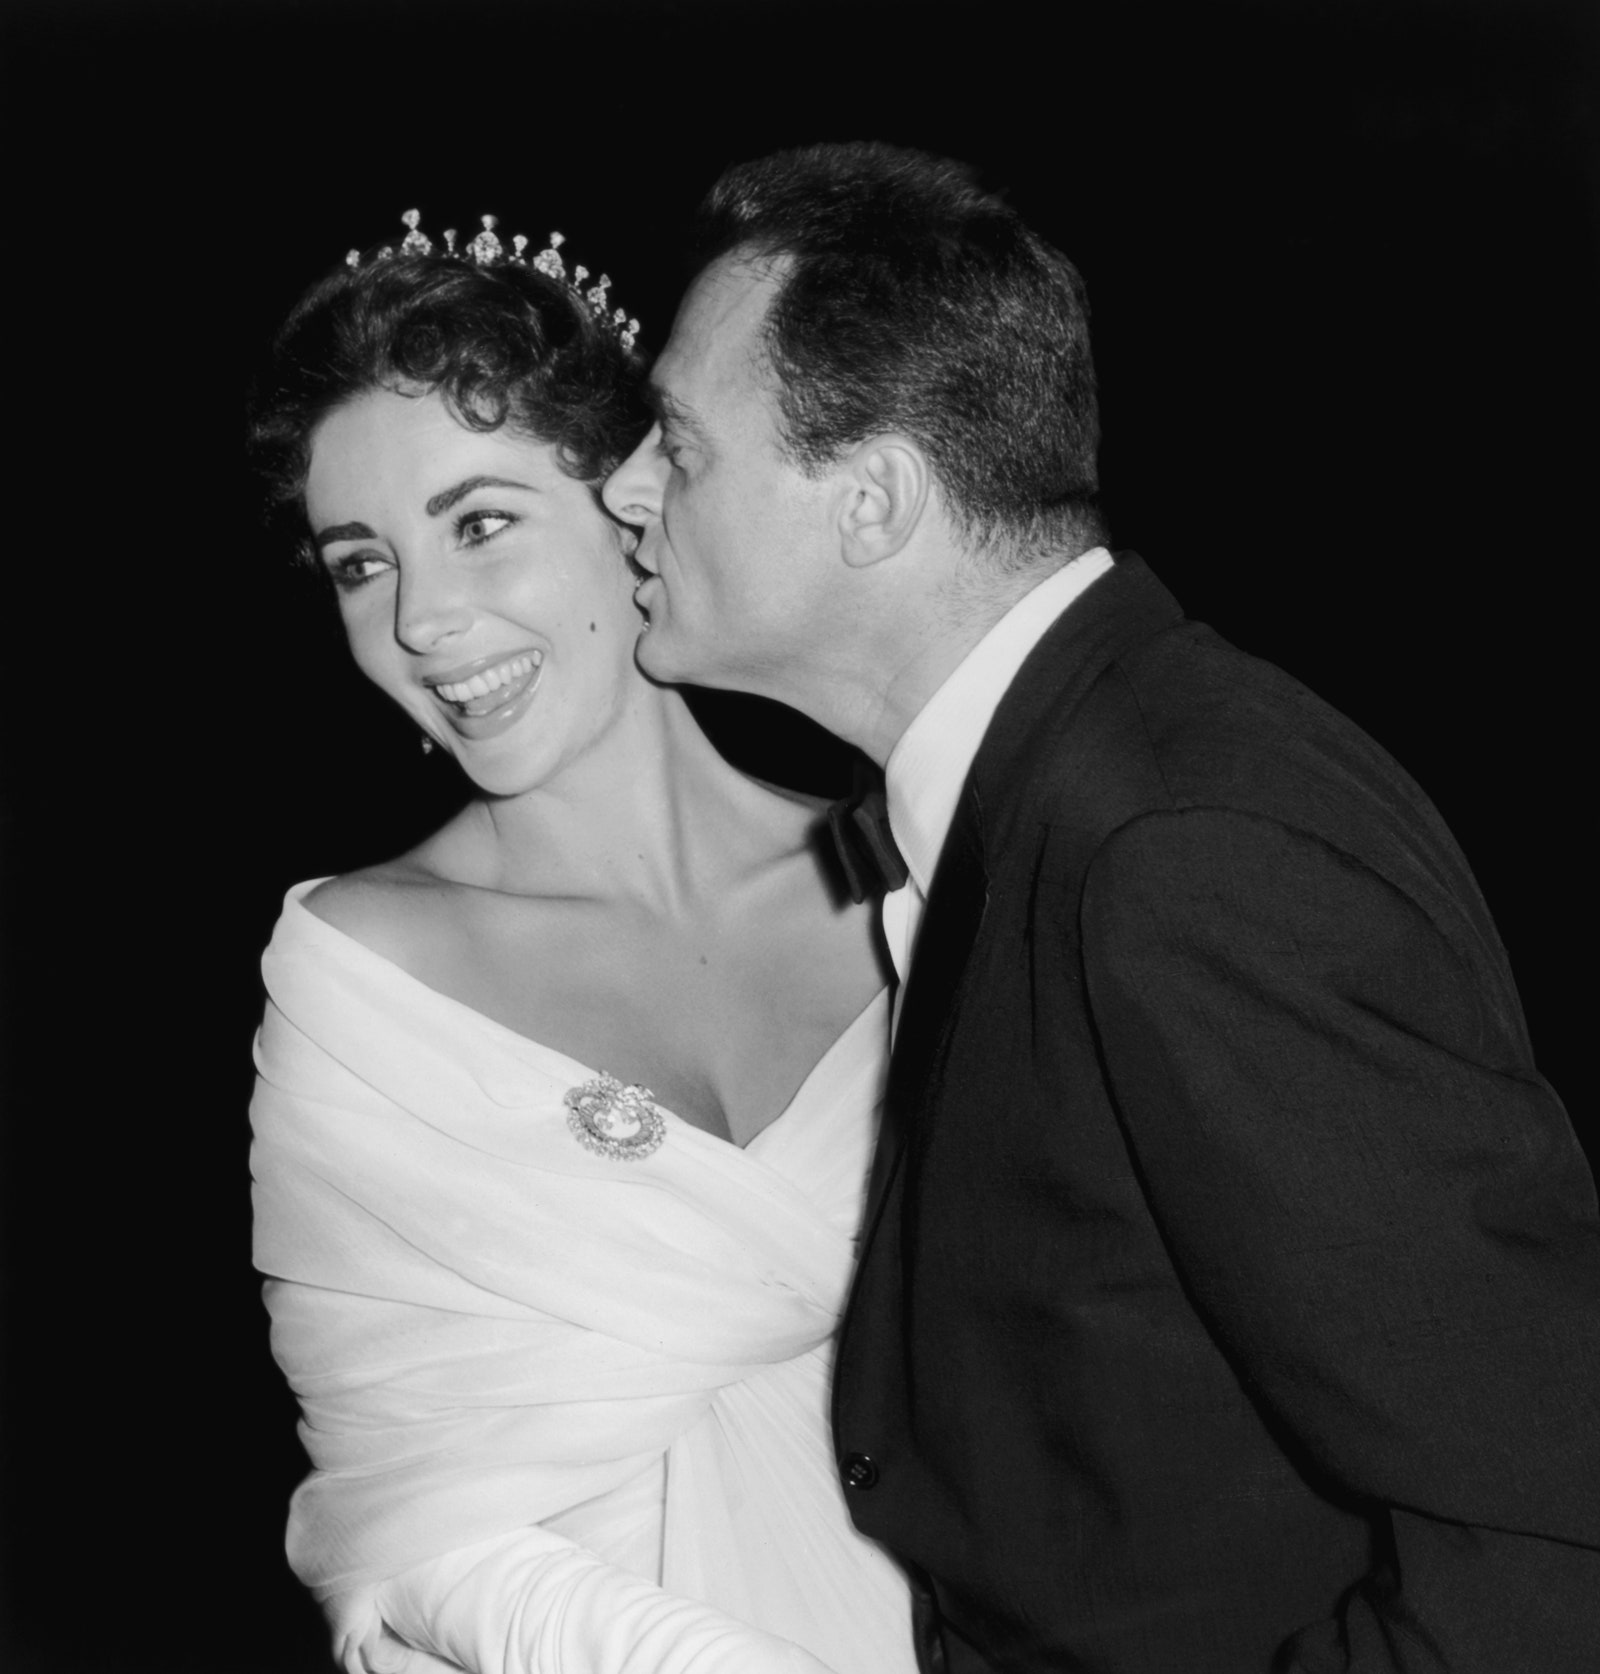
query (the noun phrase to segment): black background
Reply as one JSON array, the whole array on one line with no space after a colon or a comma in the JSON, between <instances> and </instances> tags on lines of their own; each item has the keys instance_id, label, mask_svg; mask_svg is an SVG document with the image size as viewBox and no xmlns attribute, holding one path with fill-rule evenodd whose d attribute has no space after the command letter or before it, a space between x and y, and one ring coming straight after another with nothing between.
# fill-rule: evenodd
<instances>
[{"instance_id":1,"label":"black background","mask_svg":"<svg viewBox=\"0 0 1600 1674\"><path fill-rule=\"evenodd\" d=\"M661 344L680 283L679 228L724 162L809 138L873 136L972 158L1087 275L1105 406L1104 484L1117 545L1139 548L1195 615L1294 673L1378 736L1430 790L1472 859L1516 965L1539 1058L1586 1133L1590 852L1588 705L1600 282L1599 54L1587 7L1523 0L912 5L428 3L12 4L5 24L5 613L6 1086L5 1669L63 1674L294 1674L326 1667L320 1624L281 1560L284 1500L303 1467L248 1261L248 1050L260 1003L256 963L287 885L393 853L438 819L455 791L347 667L327 612L256 535L239 453L241 389L252 355L302 286L349 247L389 236L412 203L434 231L491 208L538 241L556 226ZM825 790L841 765L806 733L719 705L729 749Z\"/></svg>"}]
</instances>

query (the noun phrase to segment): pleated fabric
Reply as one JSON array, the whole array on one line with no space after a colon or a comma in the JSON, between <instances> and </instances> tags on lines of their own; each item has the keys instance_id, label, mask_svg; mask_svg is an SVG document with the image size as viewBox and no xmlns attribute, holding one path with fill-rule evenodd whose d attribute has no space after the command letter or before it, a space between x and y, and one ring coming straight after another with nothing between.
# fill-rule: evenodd
<instances>
[{"instance_id":1,"label":"pleated fabric","mask_svg":"<svg viewBox=\"0 0 1600 1674\"><path fill-rule=\"evenodd\" d=\"M885 1071L887 999L880 994L815 1067L784 1114L742 1150L668 1114L664 1141L651 1156L622 1161L591 1154L569 1130L564 1094L600 1073L438 994L306 910L307 882L291 891L262 967L270 1000L257 1043L258 1088L252 1105L256 1264L267 1278L273 1350L302 1405L301 1435L315 1469L292 1499L287 1548L294 1569L328 1606L347 1668L388 1666L373 1651L383 1624L478 1674L622 1669L815 1668L766 1644L790 1642L838 1674L911 1674L906 1586L887 1556L852 1529L834 1468L826 1414L833 1334L847 1291Z\"/></svg>"}]
</instances>

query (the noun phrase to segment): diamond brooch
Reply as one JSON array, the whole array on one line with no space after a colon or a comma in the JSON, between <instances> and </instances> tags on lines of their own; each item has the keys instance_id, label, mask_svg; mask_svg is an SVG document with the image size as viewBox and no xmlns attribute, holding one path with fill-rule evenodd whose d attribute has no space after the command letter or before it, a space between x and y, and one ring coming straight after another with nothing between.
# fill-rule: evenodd
<instances>
[{"instance_id":1,"label":"diamond brooch","mask_svg":"<svg viewBox=\"0 0 1600 1674\"><path fill-rule=\"evenodd\" d=\"M665 1138L665 1121L648 1088L623 1084L610 1075L604 1074L566 1092L564 1101L569 1108L568 1125L578 1142L594 1154L613 1160L638 1160L652 1154Z\"/></svg>"}]
</instances>

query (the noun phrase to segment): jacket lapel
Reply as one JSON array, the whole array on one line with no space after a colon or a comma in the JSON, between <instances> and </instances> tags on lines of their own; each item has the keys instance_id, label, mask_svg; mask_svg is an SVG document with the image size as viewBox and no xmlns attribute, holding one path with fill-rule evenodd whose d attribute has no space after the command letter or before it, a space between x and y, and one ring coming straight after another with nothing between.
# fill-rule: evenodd
<instances>
[{"instance_id":1,"label":"jacket lapel","mask_svg":"<svg viewBox=\"0 0 1600 1674\"><path fill-rule=\"evenodd\" d=\"M927 1119L927 1106L952 1029L961 1009L960 985L988 903L991 874L1004 868L1006 853L992 849L1004 815L1015 807L1050 738L1057 738L1107 667L1139 642L1183 619L1180 606L1135 554L1127 554L1065 611L1028 656L999 705L974 760L935 871L902 1006L868 1200L863 1248L864 1257L903 1156L910 1125Z\"/></svg>"},{"instance_id":2,"label":"jacket lapel","mask_svg":"<svg viewBox=\"0 0 1600 1674\"><path fill-rule=\"evenodd\" d=\"M997 811L1025 800L1032 775L1040 768L1053 743L1066 733L1086 697L1109 667L1151 636L1184 620L1181 606L1136 554L1127 553L1062 614L1029 654L1002 700L978 750L969 779L989 817L993 839Z\"/></svg>"}]
</instances>

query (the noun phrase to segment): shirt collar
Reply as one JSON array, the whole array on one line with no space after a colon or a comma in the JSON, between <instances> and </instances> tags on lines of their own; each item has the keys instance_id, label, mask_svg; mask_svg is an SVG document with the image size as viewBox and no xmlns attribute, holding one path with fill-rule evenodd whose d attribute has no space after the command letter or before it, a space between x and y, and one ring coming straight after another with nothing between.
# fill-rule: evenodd
<instances>
[{"instance_id":1,"label":"shirt collar","mask_svg":"<svg viewBox=\"0 0 1600 1674\"><path fill-rule=\"evenodd\" d=\"M892 750L885 767L890 826L914 882L925 898L970 767L1001 699L1030 652L1058 618L1096 580L1114 566L1109 550L1096 546L1054 572L1019 600L973 647L913 719Z\"/></svg>"}]
</instances>

